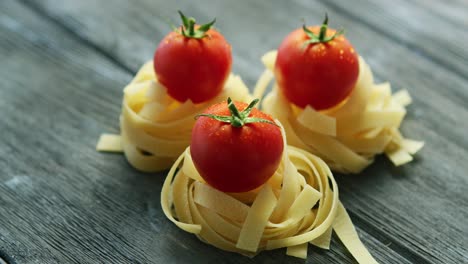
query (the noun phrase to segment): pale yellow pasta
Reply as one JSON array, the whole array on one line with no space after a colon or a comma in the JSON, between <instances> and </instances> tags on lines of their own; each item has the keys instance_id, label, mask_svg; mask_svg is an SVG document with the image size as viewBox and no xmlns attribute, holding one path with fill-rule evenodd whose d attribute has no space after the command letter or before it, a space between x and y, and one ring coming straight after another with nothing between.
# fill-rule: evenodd
<instances>
[{"instance_id":1,"label":"pale yellow pasta","mask_svg":"<svg viewBox=\"0 0 468 264\"><path fill-rule=\"evenodd\" d=\"M123 150L129 163L139 170L151 172L168 169L190 143L191 131L195 120L195 116L212 104L225 100L230 97L234 100L248 102L252 99L248 89L238 75L230 74L221 93L213 99L203 103L195 104L188 100L182 104L169 96L165 88L157 81L153 68L153 62L151 61L143 65L132 81L124 89L124 95L120 120L121 135L120 142L118 137L103 137L98 144L98 151L114 151Z\"/></svg>"},{"instance_id":2,"label":"pale yellow pasta","mask_svg":"<svg viewBox=\"0 0 468 264\"><path fill-rule=\"evenodd\" d=\"M331 228L329 228L326 232L317 238L310 242L312 244L320 248L325 249L329 249L330 247L331 238L333 229Z\"/></svg>"},{"instance_id":3,"label":"pale yellow pasta","mask_svg":"<svg viewBox=\"0 0 468 264\"><path fill-rule=\"evenodd\" d=\"M252 205L249 209L246 219L242 226L240 234L236 244L236 247L240 249L252 252L256 252L259 246L264 230L271 215L277 204L277 200L274 194L270 185L265 184L257 196Z\"/></svg>"},{"instance_id":4,"label":"pale yellow pasta","mask_svg":"<svg viewBox=\"0 0 468 264\"><path fill-rule=\"evenodd\" d=\"M121 142L121 138L119 135L107 134L102 134L100 137L96 146L96 150L99 151L118 152L122 152L123 150Z\"/></svg>"},{"instance_id":5,"label":"pale yellow pasta","mask_svg":"<svg viewBox=\"0 0 468 264\"><path fill-rule=\"evenodd\" d=\"M368 251L364 245L359 238L355 229L351 222L350 218L342 204L340 203L338 207L338 215L333 225L333 228L340 239L353 256L354 258L362 261L362 263L370 264L377 263L377 262Z\"/></svg>"},{"instance_id":6,"label":"pale yellow pasta","mask_svg":"<svg viewBox=\"0 0 468 264\"><path fill-rule=\"evenodd\" d=\"M297 117L298 123L310 130L325 135L336 136L337 127L336 126L336 119L332 117L326 115L320 114L322 113L316 111L312 108L310 106L306 106L304 110ZM316 126L317 123L321 124L321 126Z\"/></svg>"},{"instance_id":7,"label":"pale yellow pasta","mask_svg":"<svg viewBox=\"0 0 468 264\"><path fill-rule=\"evenodd\" d=\"M295 246L288 247L286 253L287 255L305 259L307 258L308 245L307 243L303 243Z\"/></svg>"},{"instance_id":8,"label":"pale yellow pasta","mask_svg":"<svg viewBox=\"0 0 468 264\"><path fill-rule=\"evenodd\" d=\"M201 206L209 208L213 210L220 215L224 216L234 221L239 222L243 222L247 217L249 210L249 206L243 203L228 195L226 195L220 191L210 187L206 184L196 181L195 184L195 191L194 202Z\"/></svg>"},{"instance_id":9,"label":"pale yellow pasta","mask_svg":"<svg viewBox=\"0 0 468 264\"><path fill-rule=\"evenodd\" d=\"M287 248L286 254L301 258L307 258L308 242L328 250L330 244L332 229L336 223L342 235L344 229L348 233L340 237L346 247L350 247L354 256L359 263L366 263L372 257L362 245L356 246L352 245L358 236L346 212L340 209L341 204L338 198L338 187L328 166L319 158L299 148L287 146L278 169L269 181L257 189L246 193L235 194L222 192L213 188L202 180L192 163L189 148L179 157L169 172L163 186L161 194L161 205L166 216L179 227L188 232L196 234L199 239L218 248L249 256L253 256L263 250Z\"/></svg>"},{"instance_id":10,"label":"pale yellow pasta","mask_svg":"<svg viewBox=\"0 0 468 264\"><path fill-rule=\"evenodd\" d=\"M411 103L411 98L406 90L402 90L393 94L389 83L375 84L370 68L363 59L359 58L360 73L355 87L351 95L341 104L331 109L323 111L316 111L309 106L302 110L286 100L274 82L272 91L265 96L262 105L262 110L272 115L282 123L287 135L289 144L306 150L320 157L335 171L345 173L358 173L371 164L376 154L385 153L396 166L402 165L413 160L413 155L423 147L423 142L405 139L398 131L406 112L405 107ZM254 94L260 97L266 90L269 84L266 80L273 80L271 76L276 58L276 51L270 51L261 58L266 68L255 89Z\"/></svg>"}]
</instances>

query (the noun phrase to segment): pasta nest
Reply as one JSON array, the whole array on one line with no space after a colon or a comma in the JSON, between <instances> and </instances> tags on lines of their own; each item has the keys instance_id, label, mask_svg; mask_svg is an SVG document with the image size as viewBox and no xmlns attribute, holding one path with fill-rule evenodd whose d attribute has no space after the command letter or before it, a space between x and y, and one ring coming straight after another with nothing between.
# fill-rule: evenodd
<instances>
[{"instance_id":1,"label":"pasta nest","mask_svg":"<svg viewBox=\"0 0 468 264\"><path fill-rule=\"evenodd\" d=\"M303 150L290 146L286 146L280 165L272 177L265 184L254 190L243 193L224 193L206 184L194 166L189 148L177 159L167 176L161 192L161 205L167 218L183 230L196 235L202 241L221 249L249 256L253 256L263 250L269 250L286 247L288 255L307 258L308 243L325 249L329 248L333 228L342 241L357 260L363 263L375 263L375 261L360 241L348 215L338 199L338 188L332 173L326 163L319 158Z\"/></svg>"},{"instance_id":2,"label":"pasta nest","mask_svg":"<svg viewBox=\"0 0 468 264\"><path fill-rule=\"evenodd\" d=\"M359 173L373 162L375 155L385 153L396 166L401 165L413 160L412 156L423 147L424 143L404 138L400 132L399 128L406 113L406 106L410 104L412 100L409 94L405 89L392 94L390 83L375 84L369 65L360 56L359 61L359 76L353 92L345 101L331 109L324 111L317 111L309 106L302 109L289 102L280 91L277 83L275 82L271 92L266 95L262 104L262 110L272 115L282 123L285 129L289 144L308 151L320 157L330 166L333 171L345 173ZM266 69L258 81L254 91L254 97L261 98L273 78L273 72L277 51L272 51L261 57Z\"/></svg>"}]
</instances>

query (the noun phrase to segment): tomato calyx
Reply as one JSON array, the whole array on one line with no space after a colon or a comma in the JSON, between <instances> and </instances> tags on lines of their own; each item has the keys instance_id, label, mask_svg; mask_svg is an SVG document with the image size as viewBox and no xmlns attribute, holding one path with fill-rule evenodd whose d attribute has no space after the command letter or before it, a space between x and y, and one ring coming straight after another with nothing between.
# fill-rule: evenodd
<instances>
[{"instance_id":1,"label":"tomato calyx","mask_svg":"<svg viewBox=\"0 0 468 264\"><path fill-rule=\"evenodd\" d=\"M341 29L331 36L327 37L326 34L328 27L328 16L326 12L324 21L320 27L320 31L318 35L314 33L309 29L308 29L304 23L303 28L303 29L305 33L309 38L310 39L303 43L305 45L317 43L325 43L331 41L337 37L345 33L343 29Z\"/></svg>"},{"instance_id":2,"label":"tomato calyx","mask_svg":"<svg viewBox=\"0 0 468 264\"><path fill-rule=\"evenodd\" d=\"M176 30L179 33L184 36L188 38L201 39L209 35L205 34L212 26L216 21L216 18L214 19L210 22L202 25L195 29L196 21L193 17L187 17L179 10L178 12L180 16L183 23L182 28L181 26L180 31Z\"/></svg>"},{"instance_id":3,"label":"tomato calyx","mask_svg":"<svg viewBox=\"0 0 468 264\"><path fill-rule=\"evenodd\" d=\"M203 116L211 118L224 123L230 123L234 127L241 127L246 124L251 123L266 123L278 126L277 124L266 119L261 118L249 117L250 114L255 105L259 102L259 98L254 100L242 111L239 111L229 96L227 102L228 106L231 116L224 116L209 114L200 114L195 117L197 118Z\"/></svg>"}]
</instances>

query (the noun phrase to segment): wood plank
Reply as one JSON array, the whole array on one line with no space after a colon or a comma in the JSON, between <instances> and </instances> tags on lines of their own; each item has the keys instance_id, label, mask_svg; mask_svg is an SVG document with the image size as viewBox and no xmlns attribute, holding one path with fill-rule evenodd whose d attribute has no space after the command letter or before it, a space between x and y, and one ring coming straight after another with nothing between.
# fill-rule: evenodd
<instances>
[{"instance_id":1,"label":"wood plank","mask_svg":"<svg viewBox=\"0 0 468 264\"><path fill-rule=\"evenodd\" d=\"M446 21L452 24L453 26L466 29L468 25L468 16L466 15L468 11L468 2L463 0L451 0L450 4L435 0L409 0L413 3L418 7L423 8L434 15L442 18Z\"/></svg>"},{"instance_id":2,"label":"wood plank","mask_svg":"<svg viewBox=\"0 0 468 264\"><path fill-rule=\"evenodd\" d=\"M245 263L268 262L280 260L285 263L296 263L296 259L284 255L284 250L277 250L263 254L253 259L219 250L200 242L196 237L179 230L164 217L160 208L159 199L164 174L149 175L136 172L125 161L122 155L107 155L95 152L94 145L101 131L116 132L122 88L131 76L93 48L83 45L72 35L13 1L1 1L0 6L0 59L4 62L0 76L0 110L4 117L0 121L2 136L0 143L0 217L0 251L17 263L61 263L68 262L89 263L97 261L112 263L200 263L226 261L230 263ZM334 238L332 251L317 250L308 258L308 263L352 263L352 258ZM405 263L405 259L390 250L363 230L359 230L377 258L388 263L396 262Z\"/></svg>"},{"instance_id":3,"label":"wood plank","mask_svg":"<svg viewBox=\"0 0 468 264\"><path fill-rule=\"evenodd\" d=\"M416 53L425 56L466 79L468 75L468 53L466 49L466 44L468 41L468 32L465 25L454 26L447 18L451 16L449 13L436 15L428 10L437 8L429 5L431 3L424 2L425 9L408 1L401 0L391 1L377 1L361 0L355 1L334 0L330 1L322 1L325 5L341 14L349 16L355 20L365 24L369 27L383 34L387 35L389 40L395 42L403 44ZM445 6L449 6L453 9L465 10L465 19L467 8L466 4L444 3Z\"/></svg>"}]
</instances>

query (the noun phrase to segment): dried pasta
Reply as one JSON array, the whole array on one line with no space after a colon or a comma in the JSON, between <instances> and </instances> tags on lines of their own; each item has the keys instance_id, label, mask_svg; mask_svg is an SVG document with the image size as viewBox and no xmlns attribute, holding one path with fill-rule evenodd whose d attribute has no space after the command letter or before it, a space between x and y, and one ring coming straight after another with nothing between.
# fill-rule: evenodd
<instances>
[{"instance_id":1,"label":"dried pasta","mask_svg":"<svg viewBox=\"0 0 468 264\"><path fill-rule=\"evenodd\" d=\"M412 161L412 156L424 146L423 142L405 139L398 130L406 112L405 107L411 103L411 98L406 90L402 90L393 94L389 83L375 84L371 70L360 56L359 61L360 71L357 83L351 95L342 103L332 109L324 111L316 111L308 105L304 110L288 102L274 82L272 91L265 96L262 105L262 110L278 118L285 128L289 144L306 150L320 157L335 171L345 173L358 173L371 164L375 155L385 153L396 166ZM273 69L276 58L276 51L272 51L264 55L262 59L266 69L257 83L254 94L260 97L266 90L273 77Z\"/></svg>"},{"instance_id":2,"label":"dried pasta","mask_svg":"<svg viewBox=\"0 0 468 264\"><path fill-rule=\"evenodd\" d=\"M346 212L338 199L338 187L328 166L319 158L305 151L288 145L284 152L280 166L266 184L252 191L245 193L225 193L211 187L203 181L192 162L189 148L179 157L170 170L162 188L161 197L161 206L167 218L183 230L196 235L202 241L224 250L252 256L264 250L287 248L286 254L301 258L307 258L308 242L323 248L329 248L332 229L337 225L340 238L345 246L351 249L354 256L359 263L376 263L362 243L356 244L357 234Z\"/></svg>"},{"instance_id":3,"label":"dried pasta","mask_svg":"<svg viewBox=\"0 0 468 264\"><path fill-rule=\"evenodd\" d=\"M151 172L168 169L190 143L191 130L195 121L194 117L209 106L230 97L234 100L243 101L251 101L251 96L248 89L238 75L230 74L221 93L213 99L199 104L195 104L188 100L182 104L168 95L165 88L157 81L153 68L153 62L150 61L143 65L132 81L124 89L124 95L120 120L121 133L120 138L105 136L99 141L97 149L101 151L114 151L122 148L129 163L139 170Z\"/></svg>"}]
</instances>

